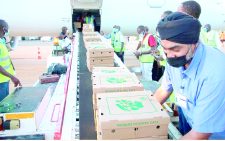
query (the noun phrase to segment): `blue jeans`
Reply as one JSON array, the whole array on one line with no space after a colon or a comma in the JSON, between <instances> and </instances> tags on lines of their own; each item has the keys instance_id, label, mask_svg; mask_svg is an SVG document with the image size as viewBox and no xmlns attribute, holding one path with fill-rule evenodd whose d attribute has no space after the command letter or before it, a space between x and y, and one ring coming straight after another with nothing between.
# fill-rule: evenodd
<instances>
[{"instance_id":1,"label":"blue jeans","mask_svg":"<svg viewBox=\"0 0 225 141\"><path fill-rule=\"evenodd\" d=\"M191 129L191 128L184 115L181 108L178 106L179 121L179 130L182 135L184 135L188 133Z\"/></svg>"},{"instance_id":2,"label":"blue jeans","mask_svg":"<svg viewBox=\"0 0 225 141\"><path fill-rule=\"evenodd\" d=\"M9 93L9 81L7 82L0 83L0 103Z\"/></svg>"}]
</instances>

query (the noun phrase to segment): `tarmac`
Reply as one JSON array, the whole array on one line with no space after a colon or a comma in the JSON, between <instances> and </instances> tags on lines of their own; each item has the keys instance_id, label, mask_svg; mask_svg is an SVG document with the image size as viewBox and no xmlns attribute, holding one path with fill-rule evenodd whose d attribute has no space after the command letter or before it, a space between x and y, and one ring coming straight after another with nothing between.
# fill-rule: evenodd
<instances>
[{"instance_id":1,"label":"tarmac","mask_svg":"<svg viewBox=\"0 0 225 141\"><path fill-rule=\"evenodd\" d=\"M31 87L36 83L39 78L39 76L43 73L47 71L47 58L50 54L51 56L52 48L52 42L44 42L37 40L33 40L29 41L19 41L18 46L11 51L10 52L10 56L16 71L16 75L17 77L21 82L23 87ZM12 82L10 82L10 94L15 88Z\"/></svg>"}]
</instances>

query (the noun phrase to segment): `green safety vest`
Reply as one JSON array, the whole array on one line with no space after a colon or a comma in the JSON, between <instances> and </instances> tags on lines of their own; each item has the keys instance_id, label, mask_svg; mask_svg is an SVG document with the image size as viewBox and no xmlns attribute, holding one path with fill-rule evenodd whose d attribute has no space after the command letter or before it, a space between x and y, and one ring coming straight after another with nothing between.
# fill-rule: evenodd
<instances>
[{"instance_id":1,"label":"green safety vest","mask_svg":"<svg viewBox=\"0 0 225 141\"><path fill-rule=\"evenodd\" d=\"M5 44L0 43L0 66L4 68L6 71L12 75L14 75L14 71L11 61L7 47L6 48ZM0 73L0 83L7 82L11 79L10 78Z\"/></svg>"},{"instance_id":2,"label":"green safety vest","mask_svg":"<svg viewBox=\"0 0 225 141\"><path fill-rule=\"evenodd\" d=\"M85 20L86 24L93 24L94 22L94 18L92 17L85 17Z\"/></svg>"},{"instance_id":3,"label":"green safety vest","mask_svg":"<svg viewBox=\"0 0 225 141\"><path fill-rule=\"evenodd\" d=\"M148 41L150 34L147 34L147 36L145 36L142 42L142 46L138 49L142 52L145 52L150 50L152 48L148 45ZM153 63L154 61L154 56L153 56L150 54L142 54L139 58L140 62L145 63Z\"/></svg>"},{"instance_id":4,"label":"green safety vest","mask_svg":"<svg viewBox=\"0 0 225 141\"><path fill-rule=\"evenodd\" d=\"M202 40L204 44L209 46L217 48L215 47L217 47L216 38L217 36L216 35L217 33L213 31L208 32L202 31L201 34L201 40Z\"/></svg>"},{"instance_id":5,"label":"green safety vest","mask_svg":"<svg viewBox=\"0 0 225 141\"><path fill-rule=\"evenodd\" d=\"M122 43L120 39L120 34L122 33L118 32L114 35L114 39L113 46L115 52L120 52L121 51ZM123 53L125 49L125 45L122 50Z\"/></svg>"},{"instance_id":6,"label":"green safety vest","mask_svg":"<svg viewBox=\"0 0 225 141\"><path fill-rule=\"evenodd\" d=\"M114 46L115 34L113 30L110 35L111 39L111 43L113 47Z\"/></svg>"}]
</instances>

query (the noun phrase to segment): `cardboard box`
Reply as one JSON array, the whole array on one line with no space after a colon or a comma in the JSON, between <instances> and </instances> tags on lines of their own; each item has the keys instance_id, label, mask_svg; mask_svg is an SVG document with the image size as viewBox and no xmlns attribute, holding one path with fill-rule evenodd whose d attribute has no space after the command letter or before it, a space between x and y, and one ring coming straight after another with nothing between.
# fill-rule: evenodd
<instances>
[{"instance_id":1,"label":"cardboard box","mask_svg":"<svg viewBox=\"0 0 225 141\"><path fill-rule=\"evenodd\" d=\"M105 42L83 42L85 43L85 47L87 50L92 46L97 47L95 48L99 47L103 47L107 45L106 44ZM90 38L89 36L88 38Z\"/></svg>"},{"instance_id":2,"label":"cardboard box","mask_svg":"<svg viewBox=\"0 0 225 141\"><path fill-rule=\"evenodd\" d=\"M114 63L114 58L112 57L108 57L96 58L92 57L94 58L90 58L87 54L87 61L89 61L90 65L94 65L93 66L100 64L111 64L111 67Z\"/></svg>"},{"instance_id":3,"label":"cardboard box","mask_svg":"<svg viewBox=\"0 0 225 141\"><path fill-rule=\"evenodd\" d=\"M128 69L120 67L93 67L92 76L94 78L99 76L100 75L105 75L120 74L127 74L131 72L128 70Z\"/></svg>"},{"instance_id":4,"label":"cardboard box","mask_svg":"<svg viewBox=\"0 0 225 141\"><path fill-rule=\"evenodd\" d=\"M91 24L83 24L83 27L82 32L94 32L94 26Z\"/></svg>"},{"instance_id":5,"label":"cardboard box","mask_svg":"<svg viewBox=\"0 0 225 141\"><path fill-rule=\"evenodd\" d=\"M98 37L83 37L84 42L102 42L102 39L101 38L97 36Z\"/></svg>"},{"instance_id":6,"label":"cardboard box","mask_svg":"<svg viewBox=\"0 0 225 141\"><path fill-rule=\"evenodd\" d=\"M83 37L84 43L84 47L87 48L89 48L87 47L91 44L104 44L104 43L100 37Z\"/></svg>"},{"instance_id":7,"label":"cardboard box","mask_svg":"<svg viewBox=\"0 0 225 141\"><path fill-rule=\"evenodd\" d=\"M166 111L162 107L153 96L151 92L145 91L138 91L134 92L109 93L104 93L97 95L98 103L98 121L97 134L103 139L134 139L154 137L155 138L159 138L167 136L168 132L168 127L170 120L170 118Z\"/></svg>"},{"instance_id":8,"label":"cardboard box","mask_svg":"<svg viewBox=\"0 0 225 141\"><path fill-rule=\"evenodd\" d=\"M94 29L93 24L83 24L83 29L93 29L93 27Z\"/></svg>"},{"instance_id":9,"label":"cardboard box","mask_svg":"<svg viewBox=\"0 0 225 141\"><path fill-rule=\"evenodd\" d=\"M86 44L87 51L87 55L90 57L100 58L105 57L114 57L114 49L110 46L106 44L98 44L95 43L91 44Z\"/></svg>"},{"instance_id":10,"label":"cardboard box","mask_svg":"<svg viewBox=\"0 0 225 141\"><path fill-rule=\"evenodd\" d=\"M81 28L81 22L74 22L74 27L77 28Z\"/></svg>"},{"instance_id":11,"label":"cardboard box","mask_svg":"<svg viewBox=\"0 0 225 141\"><path fill-rule=\"evenodd\" d=\"M108 61L113 61L111 60L104 60L100 63L97 63L93 64L88 58L87 60L87 66L90 72L92 72L93 67L113 67L114 65L114 63ZM106 62L108 63L105 63Z\"/></svg>"},{"instance_id":12,"label":"cardboard box","mask_svg":"<svg viewBox=\"0 0 225 141\"><path fill-rule=\"evenodd\" d=\"M81 32L83 33L83 37L87 37L85 36L90 37L96 37L96 36L100 37L100 34L97 32Z\"/></svg>"},{"instance_id":13,"label":"cardboard box","mask_svg":"<svg viewBox=\"0 0 225 141\"><path fill-rule=\"evenodd\" d=\"M92 29L83 29L84 32L94 32L94 29L90 28Z\"/></svg>"},{"instance_id":14,"label":"cardboard box","mask_svg":"<svg viewBox=\"0 0 225 141\"><path fill-rule=\"evenodd\" d=\"M97 102L96 95L101 95L101 93L105 93L120 92L126 92L139 91L144 90L143 86L138 79L135 74L129 73L127 74L123 74L105 75L101 75L97 77L96 77L92 80L93 86L93 108L94 110L97 109Z\"/></svg>"},{"instance_id":15,"label":"cardboard box","mask_svg":"<svg viewBox=\"0 0 225 141\"><path fill-rule=\"evenodd\" d=\"M104 75L100 76L95 79L93 79L93 93L99 93L112 92L116 92L131 91L144 90L143 87L143 86L138 79L135 74L131 73L132 74L128 73L130 74L126 74Z\"/></svg>"},{"instance_id":16,"label":"cardboard box","mask_svg":"<svg viewBox=\"0 0 225 141\"><path fill-rule=\"evenodd\" d=\"M131 140L168 140L168 136L154 136L150 137L142 138L128 139ZM97 140L103 140L102 137L101 133L97 134Z\"/></svg>"}]
</instances>

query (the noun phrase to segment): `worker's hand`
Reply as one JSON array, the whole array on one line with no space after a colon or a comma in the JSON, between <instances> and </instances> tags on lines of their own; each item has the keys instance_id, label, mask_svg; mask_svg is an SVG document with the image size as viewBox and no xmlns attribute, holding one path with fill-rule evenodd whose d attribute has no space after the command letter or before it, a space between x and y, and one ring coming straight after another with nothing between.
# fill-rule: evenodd
<instances>
[{"instance_id":1,"label":"worker's hand","mask_svg":"<svg viewBox=\"0 0 225 141\"><path fill-rule=\"evenodd\" d=\"M137 58L139 58L140 55L141 57L141 53L139 51L135 51L134 53Z\"/></svg>"},{"instance_id":2,"label":"worker's hand","mask_svg":"<svg viewBox=\"0 0 225 141\"><path fill-rule=\"evenodd\" d=\"M14 84L14 87L21 86L22 86L20 80L17 78L13 76L11 79Z\"/></svg>"}]
</instances>

